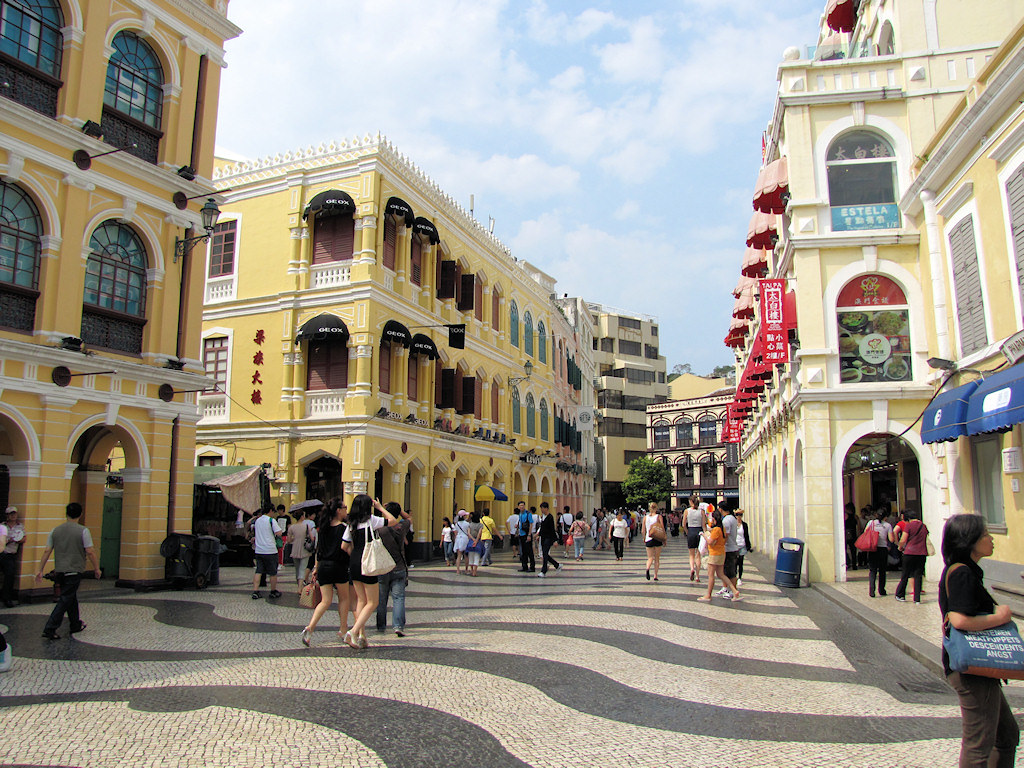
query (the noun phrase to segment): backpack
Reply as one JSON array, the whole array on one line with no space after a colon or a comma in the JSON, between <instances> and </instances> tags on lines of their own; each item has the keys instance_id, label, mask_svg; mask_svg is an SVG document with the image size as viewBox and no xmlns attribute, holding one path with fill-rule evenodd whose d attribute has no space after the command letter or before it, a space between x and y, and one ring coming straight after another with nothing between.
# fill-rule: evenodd
<instances>
[{"instance_id":1,"label":"backpack","mask_svg":"<svg viewBox=\"0 0 1024 768\"><path fill-rule=\"evenodd\" d=\"M529 534L532 523L532 517L530 512L523 512L519 518L519 536L525 536Z\"/></svg>"}]
</instances>

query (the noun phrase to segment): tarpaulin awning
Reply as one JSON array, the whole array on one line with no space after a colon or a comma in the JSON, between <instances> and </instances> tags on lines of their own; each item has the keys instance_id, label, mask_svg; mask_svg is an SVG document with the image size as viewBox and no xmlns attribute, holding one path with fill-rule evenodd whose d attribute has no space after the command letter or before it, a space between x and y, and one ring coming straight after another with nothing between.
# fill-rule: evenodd
<instances>
[{"instance_id":1,"label":"tarpaulin awning","mask_svg":"<svg viewBox=\"0 0 1024 768\"><path fill-rule=\"evenodd\" d=\"M430 220L423 217L417 217L414 221L413 227L415 233L427 236L430 244L435 245L440 242L440 237L435 225Z\"/></svg>"},{"instance_id":2,"label":"tarpaulin awning","mask_svg":"<svg viewBox=\"0 0 1024 768\"><path fill-rule=\"evenodd\" d=\"M478 485L475 490L474 501L507 501L508 497L505 493L498 489L488 485Z\"/></svg>"},{"instance_id":3,"label":"tarpaulin awning","mask_svg":"<svg viewBox=\"0 0 1024 768\"><path fill-rule=\"evenodd\" d=\"M931 443L954 440L967 434L966 421L968 402L971 395L978 387L981 381L974 381L938 394L925 410L922 416L921 438L923 443Z\"/></svg>"},{"instance_id":4,"label":"tarpaulin awning","mask_svg":"<svg viewBox=\"0 0 1024 768\"><path fill-rule=\"evenodd\" d=\"M296 336L296 344L303 339L326 340L335 340L341 342L347 341L349 334L347 327L341 319L331 313L322 313L302 324Z\"/></svg>"},{"instance_id":5,"label":"tarpaulin awning","mask_svg":"<svg viewBox=\"0 0 1024 768\"><path fill-rule=\"evenodd\" d=\"M385 206L385 215L389 214L403 218L405 225L409 227L413 226L415 219L414 213L410 205L399 197L390 197Z\"/></svg>"},{"instance_id":6,"label":"tarpaulin awning","mask_svg":"<svg viewBox=\"0 0 1024 768\"><path fill-rule=\"evenodd\" d=\"M733 318L753 318L754 314L753 285L742 291L734 303L733 314Z\"/></svg>"},{"instance_id":7,"label":"tarpaulin awning","mask_svg":"<svg viewBox=\"0 0 1024 768\"><path fill-rule=\"evenodd\" d=\"M749 278L760 278L765 276L768 272L769 260L768 251L756 248L748 247L745 253L741 269L742 275Z\"/></svg>"},{"instance_id":8,"label":"tarpaulin awning","mask_svg":"<svg viewBox=\"0 0 1024 768\"><path fill-rule=\"evenodd\" d=\"M381 337L381 342L397 342L408 348L412 343L412 336L408 328L396 320L388 320L384 326Z\"/></svg>"},{"instance_id":9,"label":"tarpaulin awning","mask_svg":"<svg viewBox=\"0 0 1024 768\"><path fill-rule=\"evenodd\" d=\"M983 380L969 398L966 417L966 430L968 435L1005 430L1024 420L1024 365L1016 365L1008 369L991 375Z\"/></svg>"},{"instance_id":10,"label":"tarpaulin awning","mask_svg":"<svg viewBox=\"0 0 1024 768\"><path fill-rule=\"evenodd\" d=\"M788 159L784 156L762 167L759 174L753 200L754 209L765 213L772 213L779 214L784 212L789 198Z\"/></svg>"},{"instance_id":11,"label":"tarpaulin awning","mask_svg":"<svg viewBox=\"0 0 1024 768\"><path fill-rule=\"evenodd\" d=\"M842 37L839 33L836 33L825 36L817 46L815 52L814 59L818 61L825 61L845 58L846 45Z\"/></svg>"},{"instance_id":12,"label":"tarpaulin awning","mask_svg":"<svg viewBox=\"0 0 1024 768\"><path fill-rule=\"evenodd\" d=\"M438 359L439 355L435 344L430 337L425 334L417 333L412 338L410 351L410 355L415 355L420 354L428 356L432 360Z\"/></svg>"},{"instance_id":13,"label":"tarpaulin awning","mask_svg":"<svg viewBox=\"0 0 1024 768\"><path fill-rule=\"evenodd\" d=\"M826 23L829 28L837 32L851 32L856 25L859 0L829 0L825 14Z\"/></svg>"},{"instance_id":14,"label":"tarpaulin awning","mask_svg":"<svg viewBox=\"0 0 1024 768\"><path fill-rule=\"evenodd\" d=\"M260 495L259 474L262 467L256 466L215 479L206 481L203 485L219 488L225 500L234 506L246 512L254 513L261 507Z\"/></svg>"},{"instance_id":15,"label":"tarpaulin awning","mask_svg":"<svg viewBox=\"0 0 1024 768\"><path fill-rule=\"evenodd\" d=\"M316 214L322 216L332 216L346 213L351 214L357 210L353 198L347 193L340 190L327 190L316 195L310 200L303 213L303 219L307 219L310 214Z\"/></svg>"},{"instance_id":16,"label":"tarpaulin awning","mask_svg":"<svg viewBox=\"0 0 1024 768\"><path fill-rule=\"evenodd\" d=\"M776 215L755 210L748 226L746 245L753 248L759 248L769 250L773 249L778 239L777 230Z\"/></svg>"},{"instance_id":17,"label":"tarpaulin awning","mask_svg":"<svg viewBox=\"0 0 1024 768\"><path fill-rule=\"evenodd\" d=\"M733 290L732 295L738 299L743 292L745 289L752 289L756 284L756 279L743 276L742 275Z\"/></svg>"}]
</instances>

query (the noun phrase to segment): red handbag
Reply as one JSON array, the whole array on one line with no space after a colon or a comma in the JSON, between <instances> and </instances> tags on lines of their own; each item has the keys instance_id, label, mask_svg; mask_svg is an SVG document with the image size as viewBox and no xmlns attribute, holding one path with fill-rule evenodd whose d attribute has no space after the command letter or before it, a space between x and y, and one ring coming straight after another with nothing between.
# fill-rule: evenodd
<instances>
[{"instance_id":1,"label":"red handbag","mask_svg":"<svg viewBox=\"0 0 1024 768\"><path fill-rule=\"evenodd\" d=\"M873 525L869 525L855 541L854 544L855 548L861 551L874 551L877 547L879 535Z\"/></svg>"}]
</instances>

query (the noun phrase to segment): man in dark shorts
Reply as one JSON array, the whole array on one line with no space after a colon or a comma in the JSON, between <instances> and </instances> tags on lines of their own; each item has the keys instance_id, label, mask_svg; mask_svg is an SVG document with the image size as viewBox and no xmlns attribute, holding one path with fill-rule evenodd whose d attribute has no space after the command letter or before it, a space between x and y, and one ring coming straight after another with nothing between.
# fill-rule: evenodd
<instances>
[{"instance_id":1,"label":"man in dark shorts","mask_svg":"<svg viewBox=\"0 0 1024 768\"><path fill-rule=\"evenodd\" d=\"M259 588L260 577L265 574L269 579L270 589L269 598L281 598L281 593L277 590L278 552L275 536L281 535L282 529L272 514L261 514L254 518L251 522L253 537L255 572L253 579L253 586L252 599L256 600L262 598Z\"/></svg>"},{"instance_id":2,"label":"man in dark shorts","mask_svg":"<svg viewBox=\"0 0 1024 768\"><path fill-rule=\"evenodd\" d=\"M737 537L738 522L731 507L727 507L723 500L718 507L726 512L722 522L723 531L725 535L725 560L723 568L726 577L735 583L737 576L737 571L739 552ZM732 595L728 588L724 587L717 594L731 599Z\"/></svg>"}]
</instances>

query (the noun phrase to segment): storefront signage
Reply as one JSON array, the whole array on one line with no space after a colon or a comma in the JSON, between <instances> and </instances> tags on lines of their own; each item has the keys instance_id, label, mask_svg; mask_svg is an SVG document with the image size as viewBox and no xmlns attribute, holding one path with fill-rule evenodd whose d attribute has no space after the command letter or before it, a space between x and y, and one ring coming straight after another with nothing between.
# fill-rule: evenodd
<instances>
[{"instance_id":1,"label":"storefront signage","mask_svg":"<svg viewBox=\"0 0 1024 768\"><path fill-rule=\"evenodd\" d=\"M1019 361L1024 355L1024 329L1012 335L1003 342L1000 349L1011 365Z\"/></svg>"},{"instance_id":2,"label":"storefront signage","mask_svg":"<svg viewBox=\"0 0 1024 768\"><path fill-rule=\"evenodd\" d=\"M786 312L784 299L785 287L785 279L760 279L759 284L761 303L761 320L760 333L763 339L763 361L765 365L789 363L789 350Z\"/></svg>"},{"instance_id":3,"label":"storefront signage","mask_svg":"<svg viewBox=\"0 0 1024 768\"><path fill-rule=\"evenodd\" d=\"M894 280L882 274L866 274L853 279L842 288L837 299L838 342L840 359L840 379L844 383L907 381L912 379L910 351L909 311L904 291Z\"/></svg>"},{"instance_id":4,"label":"storefront signage","mask_svg":"<svg viewBox=\"0 0 1024 768\"><path fill-rule=\"evenodd\" d=\"M525 453L520 456L520 460L525 463L532 465L539 465L541 462L541 456L537 454L529 453Z\"/></svg>"},{"instance_id":5,"label":"storefront signage","mask_svg":"<svg viewBox=\"0 0 1024 768\"><path fill-rule=\"evenodd\" d=\"M895 229L901 227L901 216L898 205L894 203L880 204L853 206L836 206L831 208L833 231L849 231L873 229Z\"/></svg>"}]
</instances>

